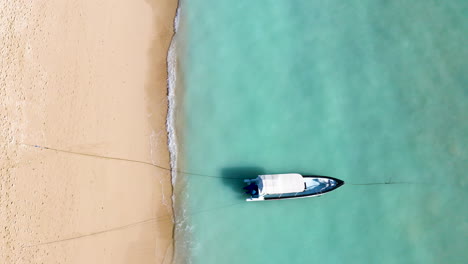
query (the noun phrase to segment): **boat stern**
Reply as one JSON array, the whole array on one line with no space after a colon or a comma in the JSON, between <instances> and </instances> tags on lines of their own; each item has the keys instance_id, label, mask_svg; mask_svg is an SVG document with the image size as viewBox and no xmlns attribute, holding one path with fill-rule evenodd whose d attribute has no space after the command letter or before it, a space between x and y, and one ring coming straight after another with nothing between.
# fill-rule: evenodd
<instances>
[{"instance_id":1,"label":"boat stern","mask_svg":"<svg viewBox=\"0 0 468 264\"><path fill-rule=\"evenodd\" d=\"M246 194L250 195L250 197L245 200L247 201L260 201L264 200L264 197L261 196L259 192L258 182L257 179L244 179L244 182L248 185L243 188Z\"/></svg>"}]
</instances>

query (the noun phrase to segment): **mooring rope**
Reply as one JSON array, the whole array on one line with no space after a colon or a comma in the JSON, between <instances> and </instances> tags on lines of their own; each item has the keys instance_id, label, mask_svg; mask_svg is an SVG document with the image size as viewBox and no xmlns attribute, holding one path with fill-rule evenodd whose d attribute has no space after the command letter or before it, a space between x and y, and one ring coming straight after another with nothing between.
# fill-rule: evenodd
<instances>
[{"instance_id":1,"label":"mooring rope","mask_svg":"<svg viewBox=\"0 0 468 264\"><path fill-rule=\"evenodd\" d=\"M124 158L108 156L94 154L74 151L67 150L44 146L22 143L22 145L38 148L46 150L50 150L65 153L76 155L91 157L105 159L122 161L129 162L137 163L152 166L164 170L171 172L171 168L166 167L149 162L145 161ZM390 185L401 184L399 185L418 184L413 182L397 182L388 181L384 182L362 183L346 183L346 185L364 186L373 185ZM204 177L213 178L221 178L225 179L240 180L244 178L220 176L212 175L176 170L177 173L185 174L187 175Z\"/></svg>"},{"instance_id":2,"label":"mooring rope","mask_svg":"<svg viewBox=\"0 0 468 264\"><path fill-rule=\"evenodd\" d=\"M25 247L33 247L46 245L69 241L102 234L132 227L137 225L168 220L173 220L173 215L164 215L161 216L134 223L129 224L100 231L88 233L72 237L35 244L27 246ZM105 159L136 163L155 167L159 169L171 172L171 168L166 167L144 161L124 158L108 156L61 149L45 146L22 143L20 144L31 147L65 153L75 155ZM219 210L245 203L245 201L232 203L225 205L195 211L184 216L191 216L212 211ZM397 182L387 181L385 182L359 183L345 183L348 185L362 186L371 185L384 185L407 184L417 184L413 182ZM184 171L176 170L176 172L188 175L212 178L220 178L238 180L240 180L244 178L229 177L225 177L205 174L188 172Z\"/></svg>"},{"instance_id":3,"label":"mooring rope","mask_svg":"<svg viewBox=\"0 0 468 264\"><path fill-rule=\"evenodd\" d=\"M362 185L360 186L371 185L386 185L403 184L417 184L413 182L375 182L373 183L345 183L348 185L353 185L357 186Z\"/></svg>"},{"instance_id":4,"label":"mooring rope","mask_svg":"<svg viewBox=\"0 0 468 264\"><path fill-rule=\"evenodd\" d=\"M144 161L124 158L108 156L94 154L74 151L67 150L44 146L23 143L21 144L27 146L47 150L49 150L76 155L91 157L111 160L115 160L129 162L142 164L152 166L164 170L171 172L171 168L166 167L151 163L151 162ZM217 176L205 174L189 172L178 170L175 172L189 175L198 176L212 178L219 178L239 180L243 178Z\"/></svg>"},{"instance_id":5,"label":"mooring rope","mask_svg":"<svg viewBox=\"0 0 468 264\"><path fill-rule=\"evenodd\" d=\"M140 225L149 223L160 222L170 220L174 221L174 217L171 213L170 215L164 215L157 217L152 218L138 222L115 227L93 232L85 233L80 235L44 242L33 244L23 246L23 248L26 248L42 246L70 241L99 235L107 233L121 230L133 227ZM230 207L245 203L245 201L241 201L243 202L238 202L210 208L195 211L183 216L186 217L191 216L212 211L218 211ZM175 223L177 224L183 221L176 221Z\"/></svg>"}]
</instances>

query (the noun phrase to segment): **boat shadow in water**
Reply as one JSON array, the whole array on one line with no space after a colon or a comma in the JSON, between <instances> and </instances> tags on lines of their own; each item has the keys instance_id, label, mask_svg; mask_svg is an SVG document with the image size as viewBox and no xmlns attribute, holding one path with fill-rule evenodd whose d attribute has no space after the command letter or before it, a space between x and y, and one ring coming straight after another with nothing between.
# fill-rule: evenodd
<instances>
[{"instance_id":1,"label":"boat shadow in water","mask_svg":"<svg viewBox=\"0 0 468 264\"><path fill-rule=\"evenodd\" d=\"M250 167L245 167L238 166L240 167L226 167L221 170L222 180L225 185L231 187L234 192L239 194L239 199L245 199L248 195L244 193L243 187L247 186L246 185L243 180L248 179L256 178L257 176L265 173L265 170L261 167L252 166Z\"/></svg>"}]
</instances>

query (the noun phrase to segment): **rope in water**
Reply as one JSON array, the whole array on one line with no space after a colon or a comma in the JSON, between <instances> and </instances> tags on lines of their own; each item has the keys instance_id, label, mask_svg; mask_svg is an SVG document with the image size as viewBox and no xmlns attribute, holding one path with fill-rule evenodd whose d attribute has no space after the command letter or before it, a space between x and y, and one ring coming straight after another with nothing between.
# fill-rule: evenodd
<instances>
[{"instance_id":1,"label":"rope in water","mask_svg":"<svg viewBox=\"0 0 468 264\"><path fill-rule=\"evenodd\" d=\"M401 184L415 184L417 183L409 182L385 182L379 183L375 182L377 183L348 183L346 184L358 186L359 185L363 186L368 185L384 185Z\"/></svg>"}]
</instances>

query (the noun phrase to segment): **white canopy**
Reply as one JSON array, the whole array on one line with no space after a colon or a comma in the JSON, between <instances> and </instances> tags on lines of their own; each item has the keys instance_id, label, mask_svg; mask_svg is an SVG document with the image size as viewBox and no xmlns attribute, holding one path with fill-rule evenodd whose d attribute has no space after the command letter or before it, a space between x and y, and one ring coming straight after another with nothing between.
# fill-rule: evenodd
<instances>
[{"instance_id":1,"label":"white canopy","mask_svg":"<svg viewBox=\"0 0 468 264\"><path fill-rule=\"evenodd\" d=\"M288 174L283 174L263 175L259 175L257 179L260 195L272 194L295 193L304 191L305 187L304 180L301 174L294 173L290 173Z\"/></svg>"}]
</instances>

